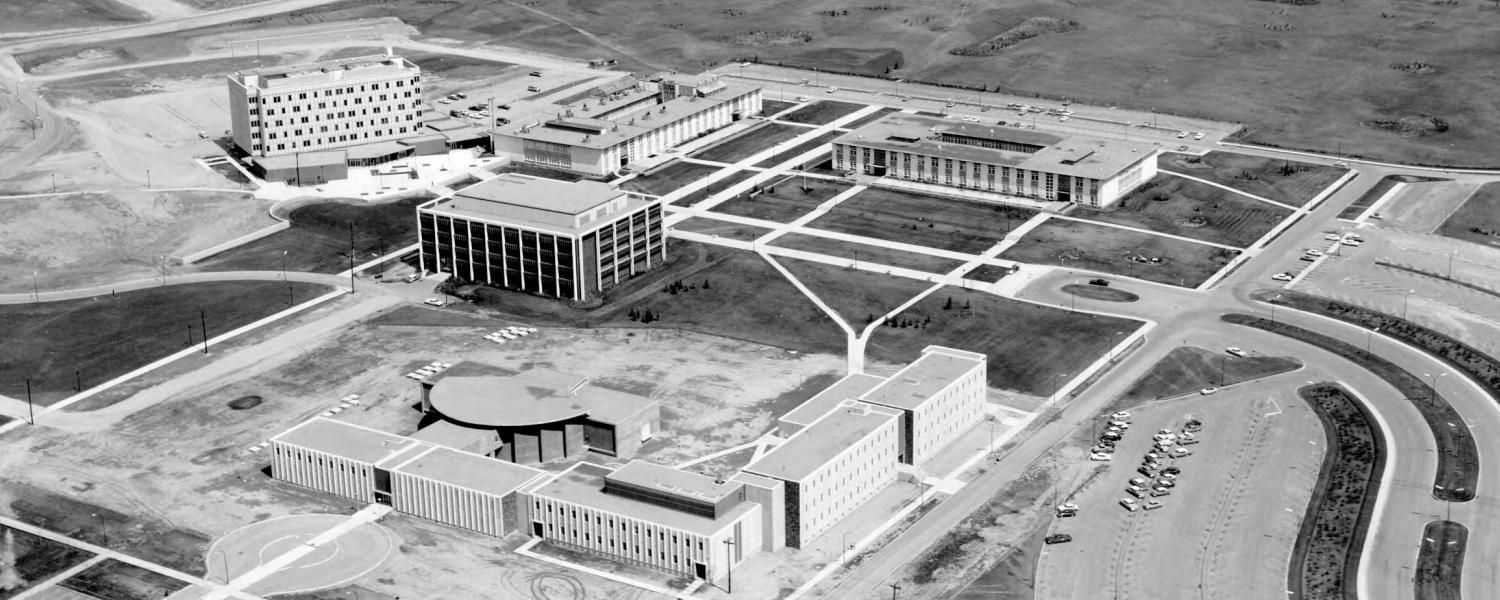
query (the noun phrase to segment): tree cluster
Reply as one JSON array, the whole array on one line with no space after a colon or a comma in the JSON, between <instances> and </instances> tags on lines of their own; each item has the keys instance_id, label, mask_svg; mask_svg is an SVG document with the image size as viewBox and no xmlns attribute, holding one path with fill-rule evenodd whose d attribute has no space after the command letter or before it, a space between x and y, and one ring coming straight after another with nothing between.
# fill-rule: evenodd
<instances>
[{"instance_id":1,"label":"tree cluster","mask_svg":"<svg viewBox=\"0 0 1500 600\"><path fill-rule=\"evenodd\" d=\"M676 280L665 285L663 291L672 295L699 290L699 285L695 283L686 284L681 280ZM705 290L711 289L711 280L705 279L700 287Z\"/></svg>"},{"instance_id":2,"label":"tree cluster","mask_svg":"<svg viewBox=\"0 0 1500 600\"><path fill-rule=\"evenodd\" d=\"M659 313L655 313L648 309L643 311L633 307L627 316L632 320L645 324L661 320Z\"/></svg>"}]
</instances>

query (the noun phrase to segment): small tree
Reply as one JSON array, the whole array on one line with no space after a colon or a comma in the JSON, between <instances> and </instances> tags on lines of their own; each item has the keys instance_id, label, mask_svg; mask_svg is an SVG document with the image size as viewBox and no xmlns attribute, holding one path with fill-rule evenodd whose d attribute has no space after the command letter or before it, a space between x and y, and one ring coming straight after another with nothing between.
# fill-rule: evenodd
<instances>
[{"instance_id":1,"label":"small tree","mask_svg":"<svg viewBox=\"0 0 1500 600\"><path fill-rule=\"evenodd\" d=\"M706 279L705 279L702 287L706 290L710 289L711 285L710 284L710 280Z\"/></svg>"},{"instance_id":2,"label":"small tree","mask_svg":"<svg viewBox=\"0 0 1500 600\"><path fill-rule=\"evenodd\" d=\"M943 310L951 310L953 307L953 301L950 295L943 307Z\"/></svg>"}]
</instances>

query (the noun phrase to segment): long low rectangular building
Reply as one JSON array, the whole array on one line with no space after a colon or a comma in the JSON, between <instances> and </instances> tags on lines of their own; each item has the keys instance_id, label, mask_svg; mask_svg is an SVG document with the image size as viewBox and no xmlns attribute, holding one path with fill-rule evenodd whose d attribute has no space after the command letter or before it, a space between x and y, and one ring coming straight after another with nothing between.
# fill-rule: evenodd
<instances>
[{"instance_id":1,"label":"long low rectangular building","mask_svg":"<svg viewBox=\"0 0 1500 600\"><path fill-rule=\"evenodd\" d=\"M1064 136L1001 125L989 125L901 113L894 113L843 135L832 142L834 168L862 174L1053 201L1074 203L1097 208L1107 207L1156 174L1160 149L1153 144L1128 142L1074 135Z\"/></svg>"}]
</instances>

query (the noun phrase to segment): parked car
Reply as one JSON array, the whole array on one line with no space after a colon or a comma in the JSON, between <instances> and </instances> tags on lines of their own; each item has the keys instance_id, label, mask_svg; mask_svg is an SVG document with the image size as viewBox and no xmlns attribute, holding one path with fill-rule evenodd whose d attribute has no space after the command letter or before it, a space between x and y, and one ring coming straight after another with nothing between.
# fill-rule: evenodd
<instances>
[{"instance_id":1,"label":"parked car","mask_svg":"<svg viewBox=\"0 0 1500 600\"><path fill-rule=\"evenodd\" d=\"M1132 414L1128 411L1118 411L1111 414L1111 418L1119 421L1130 422L1132 419Z\"/></svg>"},{"instance_id":2,"label":"parked car","mask_svg":"<svg viewBox=\"0 0 1500 600\"><path fill-rule=\"evenodd\" d=\"M811 100L812 99L808 96L802 95L804 96L799 96L796 98L796 102L802 103L803 102L807 102Z\"/></svg>"},{"instance_id":3,"label":"parked car","mask_svg":"<svg viewBox=\"0 0 1500 600\"><path fill-rule=\"evenodd\" d=\"M1062 518L1076 516L1079 509L1079 505L1072 502L1068 502L1059 505L1056 507L1057 517Z\"/></svg>"},{"instance_id":4,"label":"parked car","mask_svg":"<svg viewBox=\"0 0 1500 600\"><path fill-rule=\"evenodd\" d=\"M1304 251L1306 255L1315 257L1319 257L1324 255L1323 251L1316 249L1308 249Z\"/></svg>"},{"instance_id":5,"label":"parked car","mask_svg":"<svg viewBox=\"0 0 1500 600\"><path fill-rule=\"evenodd\" d=\"M1184 431L1191 432L1196 432L1202 429L1203 423L1200 419L1189 419L1183 426Z\"/></svg>"},{"instance_id":6,"label":"parked car","mask_svg":"<svg viewBox=\"0 0 1500 600\"><path fill-rule=\"evenodd\" d=\"M1149 495L1153 497L1158 497L1167 496L1171 494L1171 489L1169 488L1157 486L1159 487L1153 487Z\"/></svg>"},{"instance_id":7,"label":"parked car","mask_svg":"<svg viewBox=\"0 0 1500 600\"><path fill-rule=\"evenodd\" d=\"M1137 468L1137 472L1148 477L1155 477L1157 474L1157 470L1147 465L1143 465Z\"/></svg>"},{"instance_id":8,"label":"parked car","mask_svg":"<svg viewBox=\"0 0 1500 600\"><path fill-rule=\"evenodd\" d=\"M424 303L433 306L440 307L446 304L444 300L440 298L428 298L424 300Z\"/></svg>"},{"instance_id":9,"label":"parked car","mask_svg":"<svg viewBox=\"0 0 1500 600\"><path fill-rule=\"evenodd\" d=\"M1203 388L1198 392L1202 395L1211 395L1217 393L1218 389L1217 387L1209 387L1207 388Z\"/></svg>"},{"instance_id":10,"label":"parked car","mask_svg":"<svg viewBox=\"0 0 1500 600\"><path fill-rule=\"evenodd\" d=\"M1150 480L1143 478L1133 478L1129 481L1129 485L1134 486L1139 486L1143 487L1150 483Z\"/></svg>"},{"instance_id":11,"label":"parked car","mask_svg":"<svg viewBox=\"0 0 1500 600\"><path fill-rule=\"evenodd\" d=\"M1339 241L1344 238L1336 233L1329 233L1324 236L1324 239L1330 241Z\"/></svg>"},{"instance_id":12,"label":"parked car","mask_svg":"<svg viewBox=\"0 0 1500 600\"><path fill-rule=\"evenodd\" d=\"M1160 501L1156 499L1148 499L1144 505L1144 510L1152 510L1157 509L1163 507Z\"/></svg>"},{"instance_id":13,"label":"parked car","mask_svg":"<svg viewBox=\"0 0 1500 600\"><path fill-rule=\"evenodd\" d=\"M1348 164L1345 162L1341 161L1337 161L1332 164L1336 167L1343 168L1348 168Z\"/></svg>"},{"instance_id":14,"label":"parked car","mask_svg":"<svg viewBox=\"0 0 1500 600\"><path fill-rule=\"evenodd\" d=\"M1180 447L1174 448L1171 452L1171 456L1178 458L1188 456L1192 454L1192 450L1185 448Z\"/></svg>"},{"instance_id":15,"label":"parked car","mask_svg":"<svg viewBox=\"0 0 1500 600\"><path fill-rule=\"evenodd\" d=\"M830 93L835 93L839 91L839 88L835 86L836 87L831 87L827 88L826 92L832 94Z\"/></svg>"},{"instance_id":16,"label":"parked car","mask_svg":"<svg viewBox=\"0 0 1500 600\"><path fill-rule=\"evenodd\" d=\"M1166 478L1162 478L1155 481L1153 487L1163 487L1170 488L1175 487L1176 483L1175 479Z\"/></svg>"},{"instance_id":17,"label":"parked car","mask_svg":"<svg viewBox=\"0 0 1500 600\"><path fill-rule=\"evenodd\" d=\"M413 273L404 278L404 282L411 283L417 281L421 279L421 275L417 273Z\"/></svg>"},{"instance_id":18,"label":"parked car","mask_svg":"<svg viewBox=\"0 0 1500 600\"><path fill-rule=\"evenodd\" d=\"M1139 507L1139 502L1133 498L1122 498L1119 503L1124 508L1129 511L1136 511Z\"/></svg>"},{"instance_id":19,"label":"parked car","mask_svg":"<svg viewBox=\"0 0 1500 600\"><path fill-rule=\"evenodd\" d=\"M1238 357L1246 357L1247 353L1242 349L1238 347L1228 347L1225 351L1229 354Z\"/></svg>"},{"instance_id":20,"label":"parked car","mask_svg":"<svg viewBox=\"0 0 1500 600\"><path fill-rule=\"evenodd\" d=\"M541 77L542 73L539 71L534 70L529 73L530 76L537 77Z\"/></svg>"},{"instance_id":21,"label":"parked car","mask_svg":"<svg viewBox=\"0 0 1500 600\"><path fill-rule=\"evenodd\" d=\"M1203 132L1198 132L1193 135L1193 140L1203 140L1207 135Z\"/></svg>"},{"instance_id":22,"label":"parked car","mask_svg":"<svg viewBox=\"0 0 1500 600\"><path fill-rule=\"evenodd\" d=\"M1189 136L1189 132L1185 131L1180 131L1177 135L1178 138L1185 138Z\"/></svg>"},{"instance_id":23,"label":"parked car","mask_svg":"<svg viewBox=\"0 0 1500 600\"><path fill-rule=\"evenodd\" d=\"M1095 452L1090 454L1089 460L1094 461L1112 461L1112 454Z\"/></svg>"},{"instance_id":24,"label":"parked car","mask_svg":"<svg viewBox=\"0 0 1500 600\"><path fill-rule=\"evenodd\" d=\"M1057 544L1070 542L1073 539L1071 535L1063 533L1049 535L1043 539L1046 544Z\"/></svg>"},{"instance_id":25,"label":"parked car","mask_svg":"<svg viewBox=\"0 0 1500 600\"><path fill-rule=\"evenodd\" d=\"M1285 272L1274 274L1271 279L1278 281L1283 281L1288 282L1293 280L1294 276L1289 273Z\"/></svg>"}]
</instances>

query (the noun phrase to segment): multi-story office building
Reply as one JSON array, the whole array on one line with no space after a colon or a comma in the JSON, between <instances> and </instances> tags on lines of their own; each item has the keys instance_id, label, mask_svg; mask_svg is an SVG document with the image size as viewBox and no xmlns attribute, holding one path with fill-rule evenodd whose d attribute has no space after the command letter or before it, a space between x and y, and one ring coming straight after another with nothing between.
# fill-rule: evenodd
<instances>
[{"instance_id":1,"label":"multi-story office building","mask_svg":"<svg viewBox=\"0 0 1500 600\"><path fill-rule=\"evenodd\" d=\"M559 544L629 563L712 581L725 575L726 571L762 549L763 505L748 500L747 483L735 480L726 481L650 463L634 461L616 470L584 462L527 490L532 535Z\"/></svg>"},{"instance_id":2,"label":"multi-story office building","mask_svg":"<svg viewBox=\"0 0 1500 600\"><path fill-rule=\"evenodd\" d=\"M321 151L401 139L415 135L420 128L423 111L420 67L398 56L378 55L256 69L233 73L228 76L230 111L234 142L251 156L264 157Z\"/></svg>"},{"instance_id":3,"label":"multi-story office building","mask_svg":"<svg viewBox=\"0 0 1500 600\"><path fill-rule=\"evenodd\" d=\"M832 142L834 168L868 175L1052 201L1069 202L1097 208L1108 207L1136 187L1156 175L1159 150L1155 145L1075 136L1063 136L1012 127L961 122L932 117L895 113L845 134Z\"/></svg>"},{"instance_id":4,"label":"multi-story office building","mask_svg":"<svg viewBox=\"0 0 1500 600\"><path fill-rule=\"evenodd\" d=\"M937 346L929 346L923 350L922 356L890 377L883 383L858 397L861 401L898 410L902 415L901 461L908 464L920 465L983 418L986 393L986 355Z\"/></svg>"},{"instance_id":5,"label":"multi-story office building","mask_svg":"<svg viewBox=\"0 0 1500 600\"><path fill-rule=\"evenodd\" d=\"M801 548L895 481L900 441L900 412L855 401L846 401L742 470L747 473L785 482L785 546Z\"/></svg>"},{"instance_id":6,"label":"multi-story office building","mask_svg":"<svg viewBox=\"0 0 1500 600\"><path fill-rule=\"evenodd\" d=\"M660 200L591 181L566 182L517 174L505 174L418 207L421 270L452 273L458 280L576 301L598 298L601 292L665 262L666 254Z\"/></svg>"},{"instance_id":7,"label":"multi-story office building","mask_svg":"<svg viewBox=\"0 0 1500 600\"><path fill-rule=\"evenodd\" d=\"M609 174L624 166L760 112L763 106L760 87L725 83L715 78L697 78L687 84L676 82L662 83L641 82L631 89L610 91L604 98L614 98L604 105L597 96L560 107L552 106L515 119L492 132L492 146L496 154L516 160L595 175Z\"/></svg>"},{"instance_id":8,"label":"multi-story office building","mask_svg":"<svg viewBox=\"0 0 1500 600\"><path fill-rule=\"evenodd\" d=\"M525 501L517 496L523 486L547 477L543 471L322 417L315 417L271 438L271 473L277 479L362 502L376 502L392 506L395 510L493 536L502 536L525 526Z\"/></svg>"}]
</instances>

